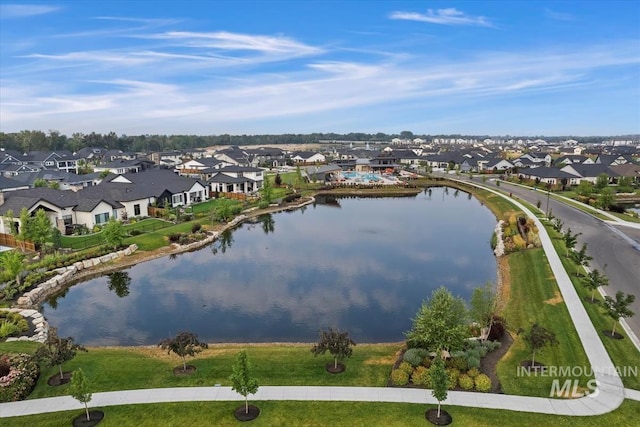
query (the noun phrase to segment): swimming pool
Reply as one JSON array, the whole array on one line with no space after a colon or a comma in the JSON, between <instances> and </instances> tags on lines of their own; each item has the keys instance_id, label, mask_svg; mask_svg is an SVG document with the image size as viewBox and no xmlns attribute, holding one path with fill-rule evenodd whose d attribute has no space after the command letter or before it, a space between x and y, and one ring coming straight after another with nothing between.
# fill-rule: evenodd
<instances>
[{"instance_id":1,"label":"swimming pool","mask_svg":"<svg viewBox=\"0 0 640 427\"><path fill-rule=\"evenodd\" d=\"M345 178L350 179L356 180L359 179L366 181L376 182L381 180L380 177L375 174L371 173L353 172L343 172L342 174Z\"/></svg>"}]
</instances>

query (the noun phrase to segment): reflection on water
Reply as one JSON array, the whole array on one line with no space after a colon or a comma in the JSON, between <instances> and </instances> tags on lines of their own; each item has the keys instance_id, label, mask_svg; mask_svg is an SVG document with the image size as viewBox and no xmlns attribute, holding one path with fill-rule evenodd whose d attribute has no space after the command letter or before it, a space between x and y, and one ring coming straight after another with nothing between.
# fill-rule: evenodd
<instances>
[{"instance_id":1,"label":"reflection on water","mask_svg":"<svg viewBox=\"0 0 640 427\"><path fill-rule=\"evenodd\" d=\"M262 217L256 223L244 224L232 232L222 233L218 241L203 250L177 255L173 261L166 257L136 265L121 274L100 277L72 287L66 295L45 306L45 317L65 336L71 336L85 345L120 345L153 344L181 330L191 330L208 342L314 341L319 329L332 326L348 330L356 342L401 341L422 301L438 286L444 285L467 300L473 288L496 278L496 266L489 243L496 219L475 198L457 197L441 188L434 188L413 198L345 198L339 200L339 210L317 202L305 212L285 212Z\"/></svg>"}]
</instances>

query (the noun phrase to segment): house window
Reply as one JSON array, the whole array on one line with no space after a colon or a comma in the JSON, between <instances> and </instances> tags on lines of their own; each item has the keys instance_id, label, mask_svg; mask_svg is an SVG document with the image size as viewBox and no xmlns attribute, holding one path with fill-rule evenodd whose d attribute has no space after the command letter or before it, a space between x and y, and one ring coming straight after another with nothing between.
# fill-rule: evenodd
<instances>
[{"instance_id":1,"label":"house window","mask_svg":"<svg viewBox=\"0 0 640 427\"><path fill-rule=\"evenodd\" d=\"M181 194L176 194L172 196L172 203L173 205L182 204L183 202L183 195Z\"/></svg>"},{"instance_id":2,"label":"house window","mask_svg":"<svg viewBox=\"0 0 640 427\"><path fill-rule=\"evenodd\" d=\"M72 216L73 215L63 215L62 218L64 225L70 225L73 223Z\"/></svg>"},{"instance_id":3,"label":"house window","mask_svg":"<svg viewBox=\"0 0 640 427\"><path fill-rule=\"evenodd\" d=\"M135 216L139 216L140 214L140 205L138 204L136 204L132 207L134 207L134 214Z\"/></svg>"},{"instance_id":4,"label":"house window","mask_svg":"<svg viewBox=\"0 0 640 427\"><path fill-rule=\"evenodd\" d=\"M96 224L100 224L108 222L109 218L109 213L107 212L108 213L96 214L95 217L95 222Z\"/></svg>"}]
</instances>

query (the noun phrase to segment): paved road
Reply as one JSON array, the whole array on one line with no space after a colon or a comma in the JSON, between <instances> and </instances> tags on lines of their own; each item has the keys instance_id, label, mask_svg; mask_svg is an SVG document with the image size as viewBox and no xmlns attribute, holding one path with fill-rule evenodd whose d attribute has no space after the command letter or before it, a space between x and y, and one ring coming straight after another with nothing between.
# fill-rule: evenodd
<instances>
[{"instance_id":1,"label":"paved road","mask_svg":"<svg viewBox=\"0 0 640 427\"><path fill-rule=\"evenodd\" d=\"M587 243L587 253L592 256L591 267L603 271L609 278L610 284L604 291L609 295L614 295L619 290L636 296L636 300L631 308L637 315L626 320L628 324L635 334L640 337L640 230L632 228L612 225L559 201L549 198L549 208L555 216L561 219L564 223L563 232L570 228L573 233L582 233L578 238L576 249L580 249L583 243ZM515 196L535 205L539 199L542 209L546 211L547 203L547 196L545 191L535 191L501 181L500 190L512 192ZM484 183L496 188L494 182L488 181Z\"/></svg>"}]
</instances>

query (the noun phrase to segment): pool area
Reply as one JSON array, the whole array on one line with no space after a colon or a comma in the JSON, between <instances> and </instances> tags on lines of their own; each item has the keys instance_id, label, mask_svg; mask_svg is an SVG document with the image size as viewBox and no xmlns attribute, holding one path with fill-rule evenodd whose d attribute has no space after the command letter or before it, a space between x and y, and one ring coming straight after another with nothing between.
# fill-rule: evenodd
<instances>
[{"instance_id":1,"label":"pool area","mask_svg":"<svg viewBox=\"0 0 640 427\"><path fill-rule=\"evenodd\" d=\"M395 176L387 174L380 174L368 172L360 172L351 171L347 172L342 172L340 181L345 183L372 184L381 184L392 185L396 184L400 182Z\"/></svg>"}]
</instances>

